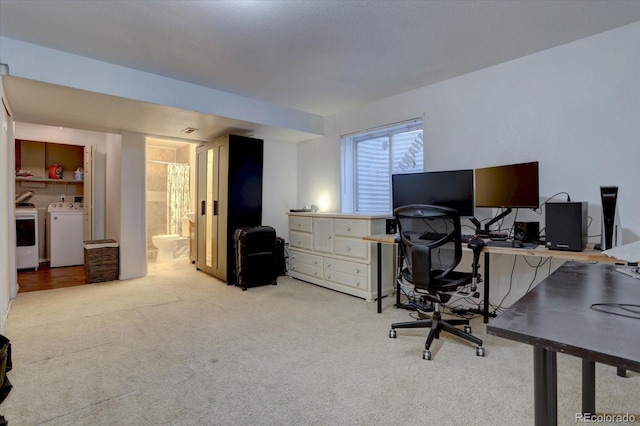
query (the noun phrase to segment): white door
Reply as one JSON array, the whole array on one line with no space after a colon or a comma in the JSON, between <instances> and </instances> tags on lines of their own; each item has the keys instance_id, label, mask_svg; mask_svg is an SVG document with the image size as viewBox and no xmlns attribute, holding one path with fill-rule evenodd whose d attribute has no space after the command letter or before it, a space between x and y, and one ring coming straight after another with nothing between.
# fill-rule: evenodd
<instances>
[{"instance_id":1,"label":"white door","mask_svg":"<svg viewBox=\"0 0 640 426\"><path fill-rule=\"evenodd\" d=\"M226 232L228 207L226 201L228 197L228 191L225 178L228 174L228 139L221 138L213 142L206 142L196 150L197 156L197 191L198 203L196 219L197 244L196 265L201 270L226 281L227 277L227 237Z\"/></svg>"},{"instance_id":2,"label":"white door","mask_svg":"<svg viewBox=\"0 0 640 426\"><path fill-rule=\"evenodd\" d=\"M83 195L83 240L93 240L95 235L94 216L94 205L93 198L95 186L95 181L94 177L95 169L94 165L96 149L96 145L84 146L84 172Z\"/></svg>"}]
</instances>

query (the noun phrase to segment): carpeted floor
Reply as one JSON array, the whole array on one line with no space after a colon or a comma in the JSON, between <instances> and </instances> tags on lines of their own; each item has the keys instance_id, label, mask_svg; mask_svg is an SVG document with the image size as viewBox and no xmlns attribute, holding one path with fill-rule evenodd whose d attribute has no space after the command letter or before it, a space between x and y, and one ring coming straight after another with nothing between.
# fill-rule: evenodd
<instances>
[{"instance_id":1,"label":"carpeted floor","mask_svg":"<svg viewBox=\"0 0 640 426\"><path fill-rule=\"evenodd\" d=\"M532 347L487 335L480 318L472 323L474 333L485 340L486 358L476 357L474 345L446 335L436 343L432 362L420 359L426 330L399 330L397 339L388 339L389 324L409 319L409 312L393 309L394 297L384 298L382 314L376 314L376 304L282 276L276 286L255 287L244 292L199 272L185 260L151 265L147 278L19 294L10 311L4 334L12 341L13 369L8 376L15 387L0 408L10 425L416 425L420 424L533 425ZM630 372L628 379L617 377L615 367L597 365L597 411L612 414L634 413L640 422L640 374ZM575 414L580 411L580 359L558 355L559 425L575 424Z\"/></svg>"}]
</instances>

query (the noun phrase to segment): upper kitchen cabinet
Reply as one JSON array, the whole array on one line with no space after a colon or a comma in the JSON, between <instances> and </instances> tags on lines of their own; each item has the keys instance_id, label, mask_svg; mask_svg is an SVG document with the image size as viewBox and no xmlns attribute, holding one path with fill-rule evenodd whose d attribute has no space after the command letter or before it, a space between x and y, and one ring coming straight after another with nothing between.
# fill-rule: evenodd
<instances>
[{"instance_id":1,"label":"upper kitchen cabinet","mask_svg":"<svg viewBox=\"0 0 640 426\"><path fill-rule=\"evenodd\" d=\"M84 161L84 148L81 146L20 140L16 140L16 154L15 163L16 179L23 182L58 183L82 183L82 178L75 179L74 173L79 167L83 167ZM52 166L58 165L62 172L61 178L55 179L51 179L49 174Z\"/></svg>"}]
</instances>

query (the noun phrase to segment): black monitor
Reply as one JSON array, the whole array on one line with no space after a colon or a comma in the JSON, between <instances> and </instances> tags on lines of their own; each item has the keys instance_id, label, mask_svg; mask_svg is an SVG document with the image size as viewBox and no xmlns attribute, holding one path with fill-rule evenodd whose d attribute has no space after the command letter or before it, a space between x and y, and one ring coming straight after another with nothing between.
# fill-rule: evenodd
<instances>
[{"instance_id":1,"label":"black monitor","mask_svg":"<svg viewBox=\"0 0 640 426\"><path fill-rule=\"evenodd\" d=\"M392 187L393 209L404 205L417 204L438 205L452 208L458 211L460 217L474 217L474 197L473 170L457 170L455 171L443 171L392 175Z\"/></svg>"},{"instance_id":2,"label":"black monitor","mask_svg":"<svg viewBox=\"0 0 640 426\"><path fill-rule=\"evenodd\" d=\"M539 208L539 193L538 162L515 164L475 169L476 193L476 207L501 208Z\"/></svg>"}]
</instances>

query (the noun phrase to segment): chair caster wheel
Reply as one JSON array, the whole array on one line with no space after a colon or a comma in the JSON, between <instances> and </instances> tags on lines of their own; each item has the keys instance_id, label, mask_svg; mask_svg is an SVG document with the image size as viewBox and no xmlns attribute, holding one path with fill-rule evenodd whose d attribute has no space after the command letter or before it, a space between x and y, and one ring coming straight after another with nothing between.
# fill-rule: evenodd
<instances>
[{"instance_id":1,"label":"chair caster wheel","mask_svg":"<svg viewBox=\"0 0 640 426\"><path fill-rule=\"evenodd\" d=\"M395 329L391 329L389 332L389 338L396 338L396 331Z\"/></svg>"},{"instance_id":2,"label":"chair caster wheel","mask_svg":"<svg viewBox=\"0 0 640 426\"><path fill-rule=\"evenodd\" d=\"M476 348L476 355L482 357L486 356L485 355L485 349L482 347L480 346Z\"/></svg>"},{"instance_id":3,"label":"chair caster wheel","mask_svg":"<svg viewBox=\"0 0 640 426\"><path fill-rule=\"evenodd\" d=\"M472 333L472 330L470 326L469 325L465 325L464 330L465 333L470 334Z\"/></svg>"},{"instance_id":4,"label":"chair caster wheel","mask_svg":"<svg viewBox=\"0 0 640 426\"><path fill-rule=\"evenodd\" d=\"M423 360L431 360L431 351L429 350L424 350L423 353Z\"/></svg>"}]
</instances>

